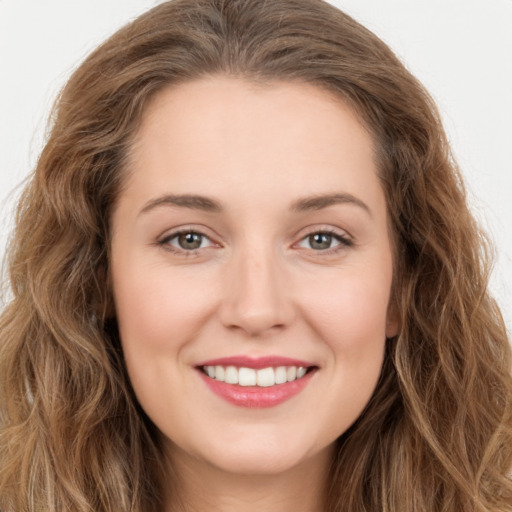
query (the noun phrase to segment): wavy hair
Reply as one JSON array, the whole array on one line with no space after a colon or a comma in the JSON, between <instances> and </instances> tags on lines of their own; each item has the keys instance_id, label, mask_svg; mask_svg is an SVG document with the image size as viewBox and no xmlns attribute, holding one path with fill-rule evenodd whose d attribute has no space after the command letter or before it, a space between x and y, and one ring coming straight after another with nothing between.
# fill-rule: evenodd
<instances>
[{"instance_id":1,"label":"wavy hair","mask_svg":"<svg viewBox=\"0 0 512 512\"><path fill-rule=\"evenodd\" d=\"M162 3L117 32L89 56L70 78L54 107L48 140L19 202L15 229L8 252L10 298L0 318L0 509L4 511L148 512L160 510L162 494L159 477L164 458L156 431L135 400L122 359L109 282L109 216L123 184L124 162L146 105L163 87L213 75L227 75L260 82L301 81L334 92L354 109L373 136L382 185L386 195L395 252L394 300L401 319L401 334L388 341L381 380L363 415L339 438L325 507L328 512L449 512L503 512L512 510L512 392L510 347L501 314L486 290L490 265L488 245L468 209L463 185L433 100L381 40L344 13L320 0L174 0Z\"/></svg>"}]
</instances>

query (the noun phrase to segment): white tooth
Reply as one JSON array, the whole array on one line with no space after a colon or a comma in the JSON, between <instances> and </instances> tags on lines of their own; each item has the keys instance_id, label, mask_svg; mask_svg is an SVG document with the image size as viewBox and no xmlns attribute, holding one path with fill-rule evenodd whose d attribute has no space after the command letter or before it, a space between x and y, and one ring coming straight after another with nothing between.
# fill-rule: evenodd
<instances>
[{"instance_id":1,"label":"white tooth","mask_svg":"<svg viewBox=\"0 0 512 512\"><path fill-rule=\"evenodd\" d=\"M206 368L205 368L207 373L210 378L215 378L215 367L213 366L206 366Z\"/></svg>"},{"instance_id":2,"label":"white tooth","mask_svg":"<svg viewBox=\"0 0 512 512\"><path fill-rule=\"evenodd\" d=\"M238 371L238 381L239 385L244 386L256 386L256 371L253 369L244 367L240 367Z\"/></svg>"},{"instance_id":3,"label":"white tooth","mask_svg":"<svg viewBox=\"0 0 512 512\"><path fill-rule=\"evenodd\" d=\"M287 370L285 366L280 366L275 369L275 383L277 384L281 384L287 382Z\"/></svg>"},{"instance_id":4,"label":"white tooth","mask_svg":"<svg viewBox=\"0 0 512 512\"><path fill-rule=\"evenodd\" d=\"M297 368L293 366L289 366L291 367L287 367L287 381L289 382L295 380L297 376Z\"/></svg>"},{"instance_id":5,"label":"white tooth","mask_svg":"<svg viewBox=\"0 0 512 512\"><path fill-rule=\"evenodd\" d=\"M220 381L224 381L225 379L225 371L223 366L218 366L220 365L216 366L215 367L215 378Z\"/></svg>"},{"instance_id":6,"label":"white tooth","mask_svg":"<svg viewBox=\"0 0 512 512\"><path fill-rule=\"evenodd\" d=\"M226 383L233 384L238 384L238 371L236 367L232 366L228 366L225 370L224 380Z\"/></svg>"},{"instance_id":7,"label":"white tooth","mask_svg":"<svg viewBox=\"0 0 512 512\"><path fill-rule=\"evenodd\" d=\"M275 385L275 378L274 369L270 367L261 369L256 372L257 381L257 385L263 387L267 387Z\"/></svg>"},{"instance_id":8,"label":"white tooth","mask_svg":"<svg viewBox=\"0 0 512 512\"><path fill-rule=\"evenodd\" d=\"M306 368L302 367L299 367L297 370L297 377L298 379L303 377L306 373Z\"/></svg>"}]
</instances>

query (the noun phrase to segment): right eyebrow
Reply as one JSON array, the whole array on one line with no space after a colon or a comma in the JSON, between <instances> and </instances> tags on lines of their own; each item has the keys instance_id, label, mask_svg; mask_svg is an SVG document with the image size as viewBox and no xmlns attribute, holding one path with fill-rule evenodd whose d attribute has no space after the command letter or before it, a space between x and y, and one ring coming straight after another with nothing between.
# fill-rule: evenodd
<instances>
[{"instance_id":1,"label":"right eyebrow","mask_svg":"<svg viewBox=\"0 0 512 512\"><path fill-rule=\"evenodd\" d=\"M146 203L139 213L139 215L146 213L160 206L176 206L184 208L200 210L210 212L218 212L222 211L221 205L215 200L206 196L182 194L178 195L166 194L152 199Z\"/></svg>"}]
</instances>

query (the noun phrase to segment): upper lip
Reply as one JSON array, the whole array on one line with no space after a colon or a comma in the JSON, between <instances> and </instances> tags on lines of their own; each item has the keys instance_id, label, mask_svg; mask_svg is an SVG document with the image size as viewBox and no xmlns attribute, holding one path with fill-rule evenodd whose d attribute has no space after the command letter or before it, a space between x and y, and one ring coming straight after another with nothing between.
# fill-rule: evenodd
<instances>
[{"instance_id":1,"label":"upper lip","mask_svg":"<svg viewBox=\"0 0 512 512\"><path fill-rule=\"evenodd\" d=\"M212 359L201 362L197 364L197 367L212 366L228 366L243 367L255 369L260 369L269 367L290 366L304 367L306 368L311 367L316 365L310 362L293 358L285 357L274 355L254 357L243 355Z\"/></svg>"}]
</instances>

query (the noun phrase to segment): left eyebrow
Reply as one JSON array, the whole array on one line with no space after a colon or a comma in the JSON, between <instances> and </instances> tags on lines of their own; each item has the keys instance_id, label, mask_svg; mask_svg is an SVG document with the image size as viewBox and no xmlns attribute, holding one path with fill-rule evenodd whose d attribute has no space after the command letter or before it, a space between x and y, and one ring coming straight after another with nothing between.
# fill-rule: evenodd
<instances>
[{"instance_id":1,"label":"left eyebrow","mask_svg":"<svg viewBox=\"0 0 512 512\"><path fill-rule=\"evenodd\" d=\"M372 213L369 207L360 199L348 193L333 193L335 194L316 195L303 198L297 200L292 203L292 210L298 212L302 212L314 210L320 210L334 205L343 204L347 204L356 206L362 209L372 217Z\"/></svg>"}]
</instances>

